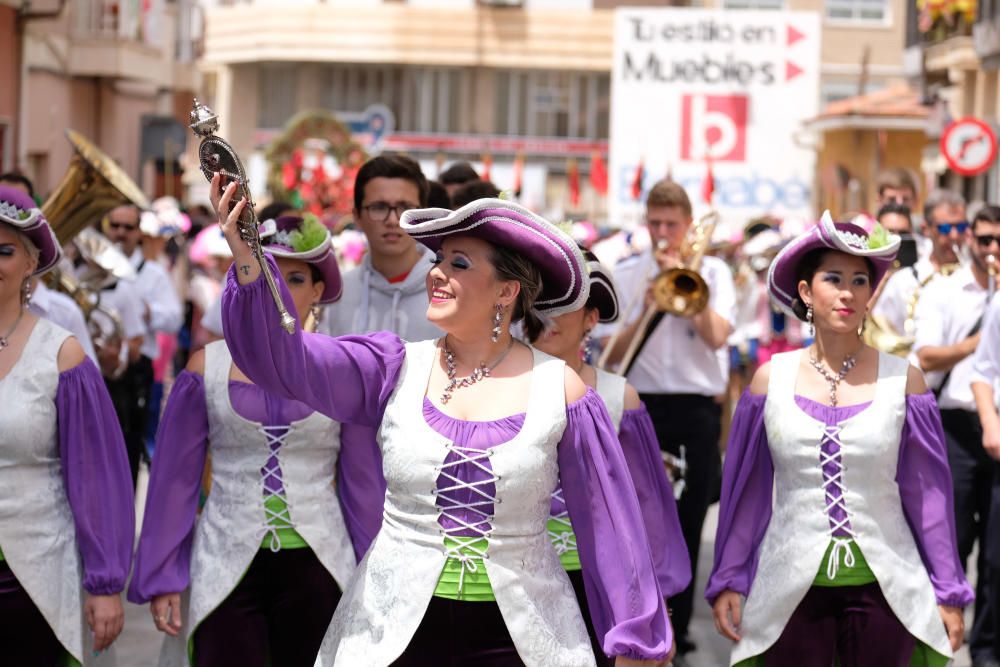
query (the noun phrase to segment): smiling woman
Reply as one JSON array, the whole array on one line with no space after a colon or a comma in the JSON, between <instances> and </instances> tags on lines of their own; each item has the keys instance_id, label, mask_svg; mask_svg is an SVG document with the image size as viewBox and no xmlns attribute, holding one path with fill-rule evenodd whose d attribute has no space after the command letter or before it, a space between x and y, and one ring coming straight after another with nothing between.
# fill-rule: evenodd
<instances>
[{"instance_id":1,"label":"smiling woman","mask_svg":"<svg viewBox=\"0 0 1000 667\"><path fill-rule=\"evenodd\" d=\"M576 667L594 666L595 660L577 602L546 531L551 495L561 477L575 522L592 618L606 654L616 656L620 666L657 665L670 653L671 631L628 469L604 404L564 362L512 340L511 321L578 310L588 298L585 263L575 243L551 224L512 202L485 198L453 212L435 209L405 211L401 229L438 255L427 282L429 318L447 333L440 340L406 344L389 333L333 338L304 334L274 335L274 315L257 275L230 274L223 301L226 336L237 364L256 383L279 395L295 398L332 418L378 428L386 485L383 526L346 591L323 642L319 664L373 665L476 664ZM221 221L239 264L249 253L234 227L241 205ZM246 325L267 335L250 339L235 334ZM228 211L229 190L217 202L217 210ZM524 270L536 266L540 281ZM504 252L519 258L508 263Z\"/></svg>"},{"instance_id":2,"label":"smiling woman","mask_svg":"<svg viewBox=\"0 0 1000 667\"><path fill-rule=\"evenodd\" d=\"M860 335L870 296L895 257L900 238L877 229L870 235L853 224L835 224L826 213L818 225L788 244L775 258L768 275L769 292L776 303L814 327L815 342L806 350L777 354L756 373L735 414L725 463L714 568L706 592L719 632L735 642L731 664L788 667L825 667L834 663L867 666L945 665L963 640L962 610L973 599L956 551L951 479L938 410L920 372L902 359L865 346Z\"/></svg>"},{"instance_id":3,"label":"smiling woman","mask_svg":"<svg viewBox=\"0 0 1000 667\"><path fill-rule=\"evenodd\" d=\"M131 480L121 431L100 373L68 331L27 312L29 279L55 266L62 254L48 222L27 195L13 188L0 187L0 406L0 519L0 634L5 662L30 665L97 664L98 654L109 647L121 631L124 618L120 597L129 571L134 520Z\"/></svg>"}]
</instances>

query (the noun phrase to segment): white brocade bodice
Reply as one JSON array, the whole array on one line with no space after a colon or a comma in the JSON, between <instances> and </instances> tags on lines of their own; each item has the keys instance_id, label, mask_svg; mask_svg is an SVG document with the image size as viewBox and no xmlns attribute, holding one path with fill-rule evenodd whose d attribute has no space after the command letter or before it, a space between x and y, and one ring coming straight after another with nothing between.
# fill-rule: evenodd
<instances>
[{"instance_id":1,"label":"white brocade bodice","mask_svg":"<svg viewBox=\"0 0 1000 667\"><path fill-rule=\"evenodd\" d=\"M265 508L265 476L261 473L272 453L273 434L261 424L247 419L236 412L230 400L229 381L232 359L224 341L216 341L205 347L205 388L212 462L212 489L195 530L191 562L190 607L184 622L190 633L233 591L257 554L264 538L272 531ZM334 485L336 465L340 449L340 424L316 412L290 424L276 453L280 467L280 479L292 524L343 590L355 569L355 557ZM179 647L167 640L160 665L186 664L186 650L182 656L177 649L186 644L186 637Z\"/></svg>"},{"instance_id":2,"label":"white brocade bodice","mask_svg":"<svg viewBox=\"0 0 1000 667\"><path fill-rule=\"evenodd\" d=\"M448 556L437 501L437 479L451 447L459 446L432 430L423 417L423 402L432 366L438 352L433 340L408 344L400 378L386 408L379 435L387 486L383 525L341 601L325 639L317 664L324 667L387 666L403 653L422 620ZM484 564L499 607L521 659L529 667L589 667L595 664L586 629L569 580L562 568L546 532L550 497L558 478L557 447L566 426L564 363L536 350L525 422L515 438L486 450L496 489Z\"/></svg>"},{"instance_id":3,"label":"white brocade bodice","mask_svg":"<svg viewBox=\"0 0 1000 667\"><path fill-rule=\"evenodd\" d=\"M58 352L70 333L45 319L38 319L18 360L8 374L0 382L0 481L0 547L10 568L65 648L82 664L108 664L114 656L102 656L99 663L89 652L90 634L82 613L82 569L75 536L75 526L64 483L59 447L56 399L59 381Z\"/></svg>"},{"instance_id":4,"label":"white brocade bodice","mask_svg":"<svg viewBox=\"0 0 1000 667\"><path fill-rule=\"evenodd\" d=\"M770 377L764 411L765 427L774 470L774 495L772 515L759 550L758 566L748 594L742 620L742 638L733 649L731 664L765 652L779 637L796 607L810 589L833 537L822 467L821 442L831 429L802 410L795 402L795 387L802 350L775 355L771 360ZM863 554L894 614L912 635L941 654L951 656L951 649L939 615L935 594L904 513L896 479L901 435L906 413L907 361L891 355L879 352L878 375L874 399L867 408L831 428L840 443L840 485L852 537Z\"/></svg>"}]
</instances>

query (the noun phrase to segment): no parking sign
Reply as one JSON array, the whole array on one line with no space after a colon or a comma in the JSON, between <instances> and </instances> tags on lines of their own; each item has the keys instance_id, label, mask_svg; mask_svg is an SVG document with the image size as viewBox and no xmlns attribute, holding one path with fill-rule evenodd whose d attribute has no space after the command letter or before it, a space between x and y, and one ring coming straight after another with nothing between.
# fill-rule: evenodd
<instances>
[{"instance_id":1,"label":"no parking sign","mask_svg":"<svg viewBox=\"0 0 1000 667\"><path fill-rule=\"evenodd\" d=\"M940 148L951 170L965 176L974 176L985 172L994 164L997 154L997 138L992 128L979 119L967 117L955 121L946 127L940 139Z\"/></svg>"}]
</instances>

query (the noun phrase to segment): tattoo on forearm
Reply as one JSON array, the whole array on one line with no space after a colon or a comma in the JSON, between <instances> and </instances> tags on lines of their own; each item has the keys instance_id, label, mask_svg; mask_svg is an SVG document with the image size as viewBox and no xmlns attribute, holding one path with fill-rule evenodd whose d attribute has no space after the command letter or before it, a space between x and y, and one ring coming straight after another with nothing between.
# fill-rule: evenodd
<instances>
[{"instance_id":1,"label":"tattoo on forearm","mask_svg":"<svg viewBox=\"0 0 1000 667\"><path fill-rule=\"evenodd\" d=\"M250 269L250 265L242 265L241 264L240 269L244 275L249 275Z\"/></svg>"}]
</instances>

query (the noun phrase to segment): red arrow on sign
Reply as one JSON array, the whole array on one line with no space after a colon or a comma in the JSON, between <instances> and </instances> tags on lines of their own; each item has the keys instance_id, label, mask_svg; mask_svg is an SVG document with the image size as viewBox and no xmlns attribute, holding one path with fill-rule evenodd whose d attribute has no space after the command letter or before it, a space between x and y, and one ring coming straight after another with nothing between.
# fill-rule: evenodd
<instances>
[{"instance_id":1,"label":"red arrow on sign","mask_svg":"<svg viewBox=\"0 0 1000 667\"><path fill-rule=\"evenodd\" d=\"M804 73L804 70L793 63L789 61L786 61L786 82Z\"/></svg>"},{"instance_id":2,"label":"red arrow on sign","mask_svg":"<svg viewBox=\"0 0 1000 667\"><path fill-rule=\"evenodd\" d=\"M806 36L805 34L799 31L794 27L789 24L786 28L786 45L789 46L805 38Z\"/></svg>"}]
</instances>

